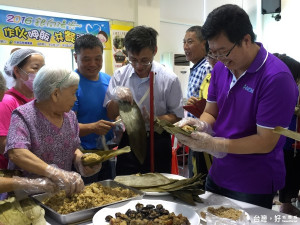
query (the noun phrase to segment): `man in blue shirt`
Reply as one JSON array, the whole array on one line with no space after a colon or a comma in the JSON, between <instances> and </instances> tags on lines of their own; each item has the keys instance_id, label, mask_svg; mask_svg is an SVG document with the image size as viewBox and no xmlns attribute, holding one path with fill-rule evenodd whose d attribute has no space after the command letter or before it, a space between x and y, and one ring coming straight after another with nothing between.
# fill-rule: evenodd
<instances>
[{"instance_id":1,"label":"man in blue shirt","mask_svg":"<svg viewBox=\"0 0 300 225\"><path fill-rule=\"evenodd\" d=\"M102 69L103 57L103 46L98 38L90 34L86 34L76 39L74 49L75 47L75 52L74 56L78 67L75 71L80 75L80 81L76 95L77 99L72 110L76 112L79 124L81 144L82 148L86 150L97 149L103 149L103 146L100 147L97 143L101 142L101 136L106 135L107 141L113 137L111 129L114 124L110 122L106 115L106 109L103 105L105 94L110 80L110 76L100 71ZM107 161L102 164L102 170L97 174L91 177L84 178L84 182L87 183L95 182L106 179L113 179L115 175L114 162Z\"/></svg>"}]
</instances>

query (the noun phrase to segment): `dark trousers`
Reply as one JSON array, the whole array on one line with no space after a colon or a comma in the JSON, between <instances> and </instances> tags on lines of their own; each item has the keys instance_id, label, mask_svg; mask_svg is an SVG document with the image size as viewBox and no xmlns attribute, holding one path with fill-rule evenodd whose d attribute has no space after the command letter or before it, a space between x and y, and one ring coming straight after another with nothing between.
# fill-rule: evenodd
<instances>
[{"instance_id":1,"label":"dark trousers","mask_svg":"<svg viewBox=\"0 0 300 225\"><path fill-rule=\"evenodd\" d=\"M285 187L279 191L279 201L283 203L291 203L291 199L293 198L297 198L298 196L299 191L300 187L300 152L298 149L296 156L294 156L294 151L292 150L284 150L284 157L286 170Z\"/></svg>"},{"instance_id":2,"label":"dark trousers","mask_svg":"<svg viewBox=\"0 0 300 225\"><path fill-rule=\"evenodd\" d=\"M214 182L208 174L206 181L205 190L221 195L227 197L237 200L249 203L263 207L267 208L272 209L273 199L276 193L272 194L250 194L234 191L227 189L221 187L214 183Z\"/></svg>"},{"instance_id":3,"label":"dark trousers","mask_svg":"<svg viewBox=\"0 0 300 225\"><path fill-rule=\"evenodd\" d=\"M172 154L171 137L169 133L163 132L162 134L154 133L154 166L155 172L166 173L171 173L171 160ZM151 172L150 163L150 137L147 137L147 151L146 158L143 164L140 163L132 151L118 156L116 166L116 175L127 175L139 173L147 173ZM125 131L119 145L119 149L129 145L129 139L127 134Z\"/></svg>"}]
</instances>

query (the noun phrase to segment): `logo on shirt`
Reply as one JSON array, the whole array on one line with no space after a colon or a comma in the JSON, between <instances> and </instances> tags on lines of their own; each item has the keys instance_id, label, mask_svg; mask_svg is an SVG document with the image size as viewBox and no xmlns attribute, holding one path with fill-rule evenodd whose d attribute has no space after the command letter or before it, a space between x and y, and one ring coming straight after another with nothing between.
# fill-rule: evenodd
<instances>
[{"instance_id":1,"label":"logo on shirt","mask_svg":"<svg viewBox=\"0 0 300 225\"><path fill-rule=\"evenodd\" d=\"M254 89L250 87L245 84L243 87L244 90L248 91L248 92L253 94L254 90Z\"/></svg>"}]
</instances>

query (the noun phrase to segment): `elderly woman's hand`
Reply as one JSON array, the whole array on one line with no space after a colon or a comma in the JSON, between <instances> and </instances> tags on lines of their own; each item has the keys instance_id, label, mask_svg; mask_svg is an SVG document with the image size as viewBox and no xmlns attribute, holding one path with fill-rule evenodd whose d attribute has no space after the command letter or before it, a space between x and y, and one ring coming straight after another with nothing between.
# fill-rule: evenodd
<instances>
[{"instance_id":1,"label":"elderly woman's hand","mask_svg":"<svg viewBox=\"0 0 300 225\"><path fill-rule=\"evenodd\" d=\"M45 177L32 179L31 178L14 176L12 179L14 180L14 184L13 189L16 190L23 190L31 194L44 192L49 193L54 193L58 191L59 189L59 187L49 179Z\"/></svg>"},{"instance_id":2,"label":"elderly woman's hand","mask_svg":"<svg viewBox=\"0 0 300 225\"><path fill-rule=\"evenodd\" d=\"M93 175L97 173L101 170L102 166L102 163L97 164L93 166L84 166L82 163L82 159L81 159L84 154L82 154L81 157L76 157L75 160L75 167L78 172L84 177L88 177ZM88 154L90 153L85 153Z\"/></svg>"},{"instance_id":3,"label":"elderly woman's hand","mask_svg":"<svg viewBox=\"0 0 300 225\"><path fill-rule=\"evenodd\" d=\"M63 170L54 166L48 165L46 169L47 177L48 177L55 183L61 188L59 189L65 190L67 195L71 195L72 194L81 192L84 188L84 183L79 173L68 171Z\"/></svg>"},{"instance_id":4,"label":"elderly woman's hand","mask_svg":"<svg viewBox=\"0 0 300 225\"><path fill-rule=\"evenodd\" d=\"M206 152L217 158L222 158L226 156L228 152L228 140L224 138L213 137L206 133L197 131L192 133L190 137L182 134L177 134L175 135L179 142L185 145L190 147L192 150L202 152Z\"/></svg>"}]
</instances>

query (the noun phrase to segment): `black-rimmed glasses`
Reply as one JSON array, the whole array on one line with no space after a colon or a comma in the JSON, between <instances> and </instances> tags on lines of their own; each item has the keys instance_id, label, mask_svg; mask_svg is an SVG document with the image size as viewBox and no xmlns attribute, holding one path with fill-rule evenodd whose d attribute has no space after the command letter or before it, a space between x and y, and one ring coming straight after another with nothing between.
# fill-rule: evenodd
<instances>
[{"instance_id":1,"label":"black-rimmed glasses","mask_svg":"<svg viewBox=\"0 0 300 225\"><path fill-rule=\"evenodd\" d=\"M236 43L235 43L232 48L228 51L228 53L220 55L216 55L208 54L207 56L211 58L219 60L226 59L230 54L236 45Z\"/></svg>"},{"instance_id":2,"label":"black-rimmed glasses","mask_svg":"<svg viewBox=\"0 0 300 225\"><path fill-rule=\"evenodd\" d=\"M152 61L141 61L141 62L134 60L130 61L129 59L129 63L133 66L136 66L138 64L144 66L148 66L152 64Z\"/></svg>"}]
</instances>

